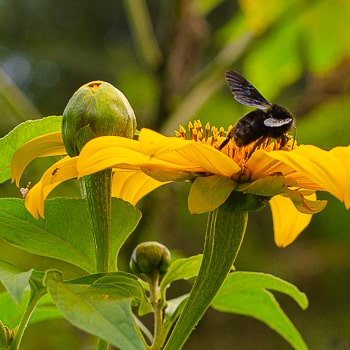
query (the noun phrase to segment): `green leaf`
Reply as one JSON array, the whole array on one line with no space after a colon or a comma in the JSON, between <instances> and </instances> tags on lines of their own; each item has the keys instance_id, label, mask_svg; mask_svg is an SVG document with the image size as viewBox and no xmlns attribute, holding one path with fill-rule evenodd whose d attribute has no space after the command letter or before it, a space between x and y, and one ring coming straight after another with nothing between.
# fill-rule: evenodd
<instances>
[{"instance_id":1,"label":"green leaf","mask_svg":"<svg viewBox=\"0 0 350 350\"><path fill-rule=\"evenodd\" d=\"M137 304L140 304L140 309L143 311L139 314L144 314L148 313L152 311L152 307L145 295L145 291L139 279L134 275L129 273L123 272L115 272L113 273L110 272L106 273L101 273L84 276L73 280L69 280L68 282L74 284L86 284L113 285L116 289L120 288L120 296L130 297L131 295L137 302Z\"/></svg>"},{"instance_id":2,"label":"green leaf","mask_svg":"<svg viewBox=\"0 0 350 350\"><path fill-rule=\"evenodd\" d=\"M187 258L181 258L176 260L169 266L168 270L161 280L160 287L161 292L166 289L170 283L176 280L185 279L189 279L193 277L197 276L202 260L202 254L194 256Z\"/></svg>"},{"instance_id":3,"label":"green leaf","mask_svg":"<svg viewBox=\"0 0 350 350\"><path fill-rule=\"evenodd\" d=\"M211 176L201 177L197 177L194 181L190 189L188 200L188 208L192 214L198 214L211 211L217 208L225 202L236 186L236 183L232 180L228 178L217 175L213 175Z\"/></svg>"},{"instance_id":4,"label":"green leaf","mask_svg":"<svg viewBox=\"0 0 350 350\"><path fill-rule=\"evenodd\" d=\"M91 223L88 208L85 200L70 199L64 198L57 198L45 201L45 211L46 219L35 220L26 210L23 199L5 198L0 200L0 236L10 243L26 251L36 254L55 258L66 261L92 272L95 270L95 263L94 248Z\"/></svg>"},{"instance_id":5,"label":"green leaf","mask_svg":"<svg viewBox=\"0 0 350 350\"><path fill-rule=\"evenodd\" d=\"M283 192L286 187L285 176L277 174L275 175L271 175L260 178L255 181L241 184L237 186L236 190L241 192L246 193L254 194L260 196L272 197Z\"/></svg>"},{"instance_id":6,"label":"green leaf","mask_svg":"<svg viewBox=\"0 0 350 350\"><path fill-rule=\"evenodd\" d=\"M95 281L94 285L110 285L114 286L116 290L113 292L117 293L117 289L121 298L127 298L131 296L139 303L145 298L144 291L141 285L139 284L138 279L135 275L129 273L123 272L116 272L114 273L109 273L101 277Z\"/></svg>"},{"instance_id":7,"label":"green leaf","mask_svg":"<svg viewBox=\"0 0 350 350\"><path fill-rule=\"evenodd\" d=\"M12 244L26 251L39 255L51 257L65 261L80 267L89 272L96 272L95 252L90 215L86 200L63 198L56 198L45 201L45 219L36 220L25 210L23 199L3 198L0 201L0 237ZM114 259L124 241L136 226L140 218L140 212L129 204L119 199L114 199L113 203L118 211L112 218L111 231L112 253Z\"/></svg>"},{"instance_id":8,"label":"green leaf","mask_svg":"<svg viewBox=\"0 0 350 350\"><path fill-rule=\"evenodd\" d=\"M236 291L245 290L251 288L263 288L277 291L288 295L295 300L302 309L306 309L308 306L308 300L305 293L301 292L297 287L290 283L272 275L263 273L253 272L241 272L237 271L232 273L227 276L227 278L218 293L218 296L229 295Z\"/></svg>"},{"instance_id":9,"label":"green leaf","mask_svg":"<svg viewBox=\"0 0 350 350\"><path fill-rule=\"evenodd\" d=\"M265 289L275 290L290 296L304 309L308 306L308 301L305 294L301 292L293 285L276 277L267 274L246 272L234 272L229 275L212 303L212 307L220 311L240 314L253 317L263 322L273 329L292 345L296 349L308 349L299 333L283 311L273 295Z\"/></svg>"},{"instance_id":10,"label":"green leaf","mask_svg":"<svg viewBox=\"0 0 350 350\"><path fill-rule=\"evenodd\" d=\"M112 198L112 215L111 226L110 241L111 239L110 248L110 261L112 266L110 266L110 270L115 270L120 249L128 237L134 230L137 226L142 216L141 212L136 208L129 203L121 199L116 198Z\"/></svg>"},{"instance_id":11,"label":"green leaf","mask_svg":"<svg viewBox=\"0 0 350 350\"><path fill-rule=\"evenodd\" d=\"M30 291L26 291L24 295L19 304L15 303L9 294L5 292L0 293L0 302L1 318L2 322L10 328L14 328L19 324L27 305L30 297ZM62 312L58 310L51 300L49 295L47 294L42 297L38 303L30 320L30 324L32 324L52 319L62 318L63 316Z\"/></svg>"},{"instance_id":12,"label":"green leaf","mask_svg":"<svg viewBox=\"0 0 350 350\"><path fill-rule=\"evenodd\" d=\"M24 296L18 305L9 294L5 292L0 293L0 301L1 319L4 324L11 328L15 327L19 324L21 317L27 305L29 298L30 293L31 292L27 291Z\"/></svg>"},{"instance_id":13,"label":"green leaf","mask_svg":"<svg viewBox=\"0 0 350 350\"><path fill-rule=\"evenodd\" d=\"M33 269L26 272L22 272L13 265L9 263L4 261L0 261L0 280L14 301L19 304L22 298L25 291L29 286L29 280L31 276Z\"/></svg>"},{"instance_id":14,"label":"green leaf","mask_svg":"<svg viewBox=\"0 0 350 350\"><path fill-rule=\"evenodd\" d=\"M97 280L95 284L108 284L113 285L116 289L120 288L120 295L131 296L135 299L136 302L139 306L138 314L142 316L153 311L153 308L145 294L145 290L142 286L139 279L134 275L128 273L122 272L118 272L111 274L111 273Z\"/></svg>"},{"instance_id":15,"label":"green leaf","mask_svg":"<svg viewBox=\"0 0 350 350\"><path fill-rule=\"evenodd\" d=\"M10 167L11 159L15 151L21 146L28 141L36 137L49 133L59 131L61 130L62 116L51 116L36 120L31 120L24 122L20 124L0 140L1 157L0 158L0 183L7 181L11 176L11 169Z\"/></svg>"},{"instance_id":16,"label":"green leaf","mask_svg":"<svg viewBox=\"0 0 350 350\"><path fill-rule=\"evenodd\" d=\"M64 283L60 272L56 271L48 271L45 281L48 291L57 307L63 312L65 316L72 324L85 331L95 335L109 342L120 349L129 350L145 349L146 348L135 324L131 310L131 302L134 298L123 291L121 294L121 289L109 284L97 284L91 285Z\"/></svg>"}]
</instances>

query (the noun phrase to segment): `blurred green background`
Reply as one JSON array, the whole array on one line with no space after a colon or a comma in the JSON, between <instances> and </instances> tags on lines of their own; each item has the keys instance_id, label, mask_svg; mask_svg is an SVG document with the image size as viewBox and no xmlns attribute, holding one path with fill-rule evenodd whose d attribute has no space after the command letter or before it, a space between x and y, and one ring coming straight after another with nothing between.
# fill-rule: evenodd
<instances>
[{"instance_id":1,"label":"blurred green background","mask_svg":"<svg viewBox=\"0 0 350 350\"><path fill-rule=\"evenodd\" d=\"M310 143L326 149L350 143L350 2L346 0L227 1L213 0L154 0L106 1L0 0L0 136L3 136L22 121L50 115L61 115L68 100L77 88L90 80L107 80L125 93L136 113L139 128L149 127L171 136L179 125L198 118L213 125L227 127L250 109L235 102L225 84L224 73L227 69L240 70L267 99L286 106L295 113L297 120L297 138L299 143ZM284 296L277 296L311 349L350 349L350 215L338 201L323 193L318 196L329 200L326 210L314 217L310 225L294 244L284 249L275 248L269 208L250 215L246 237L235 266L240 270L272 273L295 284L309 296L310 306L305 312ZM144 240L157 240L165 244L177 254L187 256L201 252L207 215L189 215L187 208L188 184L174 184L159 189L145 198L139 206L144 215L141 223L124 248L120 264L126 268L130 253L137 243ZM286 342L263 324L246 317L222 314L209 310L192 335L184 349L291 349ZM30 326L23 341L23 349L94 349L95 340L60 319ZM11 261L24 269L35 268L39 270L59 267L67 278L79 275L81 271L66 264L25 253L0 240L0 258ZM48 161L36 161L27 172L22 185L38 179ZM0 197L20 196L18 189L8 182L0 185ZM71 183L56 190L55 195L70 195L77 185ZM180 283L168 292L171 297L189 289L188 283Z\"/></svg>"}]
</instances>

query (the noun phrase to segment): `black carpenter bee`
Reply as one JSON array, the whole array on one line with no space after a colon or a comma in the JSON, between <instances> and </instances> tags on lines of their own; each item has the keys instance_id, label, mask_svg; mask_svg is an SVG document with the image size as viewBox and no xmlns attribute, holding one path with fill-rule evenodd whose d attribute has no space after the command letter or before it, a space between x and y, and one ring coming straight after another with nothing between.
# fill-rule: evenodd
<instances>
[{"instance_id":1,"label":"black carpenter bee","mask_svg":"<svg viewBox=\"0 0 350 350\"><path fill-rule=\"evenodd\" d=\"M236 144L241 147L249 144L252 142L257 141L254 149L260 145L268 138L280 139L280 144L282 148L288 141L287 132L294 128L294 117L286 108L269 102L239 73L234 71L227 71L225 75L227 83L237 101L244 105L258 108L242 116L228 134L226 139L220 146L220 150L228 143L231 138L234 138Z\"/></svg>"}]
</instances>

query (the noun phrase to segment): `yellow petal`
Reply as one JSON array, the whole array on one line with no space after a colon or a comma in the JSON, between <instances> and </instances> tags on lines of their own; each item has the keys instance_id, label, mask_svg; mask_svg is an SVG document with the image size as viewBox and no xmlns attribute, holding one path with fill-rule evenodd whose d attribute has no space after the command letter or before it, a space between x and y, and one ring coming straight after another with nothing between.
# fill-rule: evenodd
<instances>
[{"instance_id":1,"label":"yellow petal","mask_svg":"<svg viewBox=\"0 0 350 350\"><path fill-rule=\"evenodd\" d=\"M241 169L234 161L223 153L214 148L202 143L196 142L191 142L176 150L180 154L194 165L196 165L204 169L211 174L215 174L231 178L235 174L239 173Z\"/></svg>"},{"instance_id":2,"label":"yellow petal","mask_svg":"<svg viewBox=\"0 0 350 350\"><path fill-rule=\"evenodd\" d=\"M344 194L344 202L347 209L349 209L350 207L350 188L349 184L350 174L350 146L346 146L348 147L337 147L333 148L330 152L331 153L341 160L342 160L342 164L346 170L348 182L344 184L345 186L343 194Z\"/></svg>"},{"instance_id":3,"label":"yellow petal","mask_svg":"<svg viewBox=\"0 0 350 350\"><path fill-rule=\"evenodd\" d=\"M176 137L167 137L151 130L146 128L140 130L139 139L140 152L151 157L171 163L184 166L192 167L199 167L206 170L205 172L213 173L221 175L227 174L223 176L229 177L240 170L237 164L221 152L205 144L191 140L186 140ZM211 170L216 171L216 172L209 171Z\"/></svg>"},{"instance_id":4,"label":"yellow petal","mask_svg":"<svg viewBox=\"0 0 350 350\"><path fill-rule=\"evenodd\" d=\"M349 198L350 192L350 188L348 185L350 175L347 170L347 165L343 165L348 159L342 159L334 152L328 152L314 146L308 145L301 146L289 152L283 151L266 152L266 156L278 160L298 172L300 176L311 180L311 183L317 184L320 189L327 191L342 201Z\"/></svg>"},{"instance_id":5,"label":"yellow petal","mask_svg":"<svg viewBox=\"0 0 350 350\"><path fill-rule=\"evenodd\" d=\"M79 177L109 168L139 169L143 168L147 168L150 172L154 169L163 169L168 173L174 170L175 173L184 172L198 173L199 172L217 174L222 176L229 177L241 171L240 167L230 158L214 148L198 142L180 139L175 137L166 137L160 134L147 129L141 129L139 137L139 141L110 136L97 138L92 140L85 145L80 154L80 159L78 163Z\"/></svg>"},{"instance_id":6,"label":"yellow petal","mask_svg":"<svg viewBox=\"0 0 350 350\"><path fill-rule=\"evenodd\" d=\"M92 140L82 150L79 156L78 166L79 177L87 175L109 168L122 168L126 169L139 170L144 167L151 169L164 169L170 171L174 168L174 171L182 170L190 172L205 172L205 169L195 165L190 166L186 160L184 165L165 161L140 153L139 151L123 147L115 146L113 144L103 148L99 147L92 147L97 144ZM105 139L105 137L101 137L95 140L101 139ZM174 157L170 156L168 157L172 158Z\"/></svg>"},{"instance_id":7,"label":"yellow petal","mask_svg":"<svg viewBox=\"0 0 350 350\"><path fill-rule=\"evenodd\" d=\"M86 143L83 148L85 153L91 153L96 152L102 149L112 147L122 147L126 149L134 150L135 151L139 151L139 145L137 140L135 140L123 137L117 136L100 136L102 137L97 137L93 139Z\"/></svg>"},{"instance_id":8,"label":"yellow petal","mask_svg":"<svg viewBox=\"0 0 350 350\"><path fill-rule=\"evenodd\" d=\"M161 159L163 154L167 154L167 157L177 149L180 148L189 143L191 143L194 141L185 140L180 138L174 137L168 137L149 129L144 128L140 131L138 140L139 144L139 150L144 154Z\"/></svg>"},{"instance_id":9,"label":"yellow petal","mask_svg":"<svg viewBox=\"0 0 350 350\"><path fill-rule=\"evenodd\" d=\"M266 152L262 150L257 150L247 162L245 167L250 170L251 175L250 178L252 182L260 178L280 173L285 177L288 186L300 187L315 190L324 190L321 186L317 184L309 178L299 172L288 165L276 159L270 157L270 152Z\"/></svg>"},{"instance_id":10,"label":"yellow petal","mask_svg":"<svg viewBox=\"0 0 350 350\"><path fill-rule=\"evenodd\" d=\"M88 142L84 147L80 155L85 158L87 154L94 154L102 150L110 149L114 152L119 149L121 154L123 149L136 152L134 154L138 153L144 156L146 160L153 158L184 166L191 166L191 163L175 151L176 149L185 145L193 141L188 141L177 138L167 137L147 129L141 129L139 136L139 141L116 136L105 136L96 138ZM131 155L133 153L127 153Z\"/></svg>"},{"instance_id":11,"label":"yellow petal","mask_svg":"<svg viewBox=\"0 0 350 350\"><path fill-rule=\"evenodd\" d=\"M11 182L15 181L17 186L19 186L19 182L24 170L31 161L38 157L50 156L67 154L65 148L63 144L61 132L55 132L40 136L29 141L20 147L15 153L11 161Z\"/></svg>"},{"instance_id":12,"label":"yellow petal","mask_svg":"<svg viewBox=\"0 0 350 350\"><path fill-rule=\"evenodd\" d=\"M274 197L269 201L270 205L273 219L274 235L275 242L278 247L285 247L293 242L302 231L307 227L311 220L312 216L311 214L307 214L301 213L297 210L291 201L286 197L279 195ZM317 195L308 196L308 199L315 199Z\"/></svg>"},{"instance_id":13,"label":"yellow petal","mask_svg":"<svg viewBox=\"0 0 350 350\"><path fill-rule=\"evenodd\" d=\"M34 218L38 218L38 216L44 217L44 201L50 192L57 186L61 183L67 180L77 177L77 172L76 168L78 156L73 158L66 156L57 162L45 171L39 182L32 188L27 193L25 201L25 205L28 211L32 214Z\"/></svg>"},{"instance_id":14,"label":"yellow petal","mask_svg":"<svg viewBox=\"0 0 350 350\"><path fill-rule=\"evenodd\" d=\"M273 174L278 173L282 173L285 177L285 175L296 171L288 166L283 164L278 160L269 157L269 152L265 152L262 150L256 150L246 163L246 168L252 173L250 178L254 181L260 178Z\"/></svg>"},{"instance_id":15,"label":"yellow petal","mask_svg":"<svg viewBox=\"0 0 350 350\"><path fill-rule=\"evenodd\" d=\"M158 181L148 176L141 171L136 171L119 169L113 173L112 190L112 196L124 199L134 205L135 205L146 195L150 192L163 185L167 183Z\"/></svg>"}]
</instances>

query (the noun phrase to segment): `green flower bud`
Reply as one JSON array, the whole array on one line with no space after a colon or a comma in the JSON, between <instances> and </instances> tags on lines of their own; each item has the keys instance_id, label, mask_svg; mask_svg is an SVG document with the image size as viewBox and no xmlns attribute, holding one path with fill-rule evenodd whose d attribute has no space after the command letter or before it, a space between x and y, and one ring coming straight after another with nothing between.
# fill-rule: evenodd
<instances>
[{"instance_id":1,"label":"green flower bud","mask_svg":"<svg viewBox=\"0 0 350 350\"><path fill-rule=\"evenodd\" d=\"M167 270L171 262L171 254L167 247L157 242L152 241L148 242L144 242L138 245L134 250L131 257L130 264L130 268L133 273L138 274L144 274L150 276L156 273L163 275Z\"/></svg>"},{"instance_id":2,"label":"green flower bud","mask_svg":"<svg viewBox=\"0 0 350 350\"><path fill-rule=\"evenodd\" d=\"M71 156L77 156L85 143L94 137L111 135L132 138L136 130L136 119L132 108L123 93L109 83L101 81L93 81L82 86L75 92L69 101L63 113L62 128L63 139L67 152Z\"/></svg>"}]
</instances>

